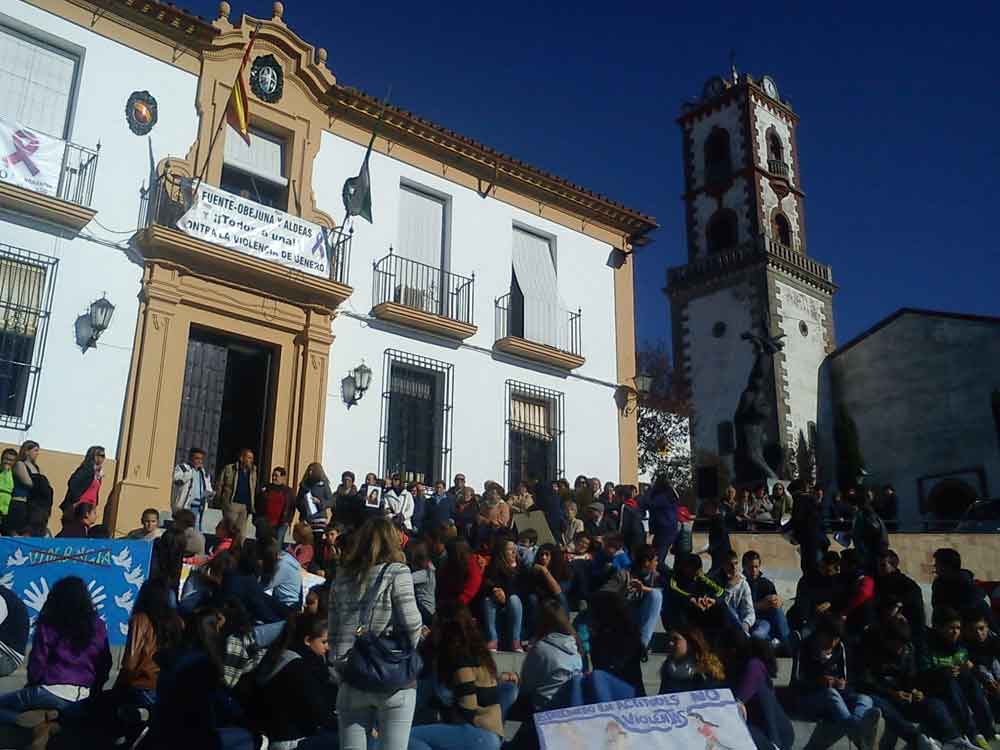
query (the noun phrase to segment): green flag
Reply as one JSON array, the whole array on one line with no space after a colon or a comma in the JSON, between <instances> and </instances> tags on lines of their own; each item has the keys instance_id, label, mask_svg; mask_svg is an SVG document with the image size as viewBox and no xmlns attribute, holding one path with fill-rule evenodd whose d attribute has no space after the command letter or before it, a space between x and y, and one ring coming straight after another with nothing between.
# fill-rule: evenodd
<instances>
[{"instance_id":1,"label":"green flag","mask_svg":"<svg viewBox=\"0 0 1000 750\"><path fill-rule=\"evenodd\" d=\"M360 216L372 224L371 182L370 184L369 161L375 137L373 133L358 175L345 181L343 189L343 200L347 216Z\"/></svg>"}]
</instances>

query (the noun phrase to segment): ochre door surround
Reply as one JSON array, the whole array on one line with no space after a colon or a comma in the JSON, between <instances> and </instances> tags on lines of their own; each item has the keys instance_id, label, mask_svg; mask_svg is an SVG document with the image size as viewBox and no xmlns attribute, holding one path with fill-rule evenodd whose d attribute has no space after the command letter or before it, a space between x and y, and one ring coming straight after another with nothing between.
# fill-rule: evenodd
<instances>
[{"instance_id":1,"label":"ochre door surround","mask_svg":"<svg viewBox=\"0 0 1000 750\"><path fill-rule=\"evenodd\" d=\"M192 274L172 264L153 261L146 264L116 470L116 479L109 516L116 533L133 528L144 507L169 509L173 463L178 431L186 353L190 328L193 324L273 346L276 361L270 434L264 437L271 464L287 466L291 479L300 476L308 464L322 456L329 351L333 340L330 330L332 314L329 310L278 300L248 289Z\"/></svg>"}]
</instances>

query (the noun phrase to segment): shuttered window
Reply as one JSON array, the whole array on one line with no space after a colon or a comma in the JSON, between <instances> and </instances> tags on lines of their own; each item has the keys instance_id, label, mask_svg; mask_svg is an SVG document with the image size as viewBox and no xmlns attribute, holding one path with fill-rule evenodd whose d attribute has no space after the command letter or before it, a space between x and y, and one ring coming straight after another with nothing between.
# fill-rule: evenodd
<instances>
[{"instance_id":1,"label":"shuttered window","mask_svg":"<svg viewBox=\"0 0 1000 750\"><path fill-rule=\"evenodd\" d=\"M275 136L250 128L250 145L227 123L225 137L224 162L220 185L222 189L249 200L284 211L288 209L288 181L285 168L285 141Z\"/></svg>"},{"instance_id":2,"label":"shuttered window","mask_svg":"<svg viewBox=\"0 0 1000 750\"><path fill-rule=\"evenodd\" d=\"M0 26L0 118L61 139L67 138L69 131L69 118L79 60L76 56L31 38L4 26Z\"/></svg>"},{"instance_id":3,"label":"shuttered window","mask_svg":"<svg viewBox=\"0 0 1000 750\"><path fill-rule=\"evenodd\" d=\"M445 201L413 188L403 185L400 191L399 243L396 252L402 257L440 269L444 267L444 241Z\"/></svg>"}]
</instances>

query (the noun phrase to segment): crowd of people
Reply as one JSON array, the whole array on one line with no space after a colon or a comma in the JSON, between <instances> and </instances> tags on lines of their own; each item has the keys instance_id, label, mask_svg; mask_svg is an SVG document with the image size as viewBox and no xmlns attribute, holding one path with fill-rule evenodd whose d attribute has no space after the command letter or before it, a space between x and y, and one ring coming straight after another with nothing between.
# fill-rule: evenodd
<instances>
[{"instance_id":1,"label":"crowd of people","mask_svg":"<svg viewBox=\"0 0 1000 750\"><path fill-rule=\"evenodd\" d=\"M850 547L839 553L829 549L826 497L801 482L748 495L799 548L803 573L793 603L783 601L758 551L736 552L729 537L749 515L733 488L699 508L709 543L693 549L693 515L664 478L645 492L590 477L519 485L508 492L495 481L475 490L461 474L428 487L393 474L384 482L369 473L360 485L348 470L334 486L318 463L310 465L295 490L280 466L260 485L250 450L210 480L199 449L175 469L169 525L150 507L129 537L153 544L153 567L135 603L116 681L104 690L112 666L107 634L81 579L68 577L55 584L37 620L28 650L28 616L15 594L0 588L7 615L0 621L0 674L9 674L27 658L27 686L0 698L0 724L20 726L38 749L67 732L86 746L254 748L266 737L271 748L499 749L505 720L578 702L583 680L597 685L607 699L646 695L643 674L659 625L665 631L659 693L722 687L731 688L758 748L790 750L795 737L789 715L817 722L806 748L822 750L846 734L863 750L892 750L900 739L916 750L989 750L1000 705L1000 644L991 610L954 548L937 550L930 619L919 584L904 575L872 493L847 493ZM84 534L93 537L104 451L92 448L62 503L64 533L79 516ZM6 520L18 513L14 534L31 534L41 522L23 475L39 485L37 445L2 459L15 478ZM495 654L501 650L524 654L520 673L499 671ZM794 657L790 690L776 686L778 656ZM223 512L213 534L203 534L201 519L210 506ZM538 746L529 720L512 742L516 748ZM303 587L303 569L325 579L319 586Z\"/></svg>"}]
</instances>

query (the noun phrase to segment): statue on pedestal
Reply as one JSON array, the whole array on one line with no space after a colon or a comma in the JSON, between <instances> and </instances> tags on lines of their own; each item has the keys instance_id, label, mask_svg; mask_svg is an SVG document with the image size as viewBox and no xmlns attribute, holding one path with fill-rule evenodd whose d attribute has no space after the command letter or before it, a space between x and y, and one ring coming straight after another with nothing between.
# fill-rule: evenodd
<instances>
[{"instance_id":1,"label":"statue on pedestal","mask_svg":"<svg viewBox=\"0 0 1000 750\"><path fill-rule=\"evenodd\" d=\"M764 333L760 335L750 332L742 333L741 338L750 342L754 349L754 361L747 385L741 395L734 419L736 433L735 480L741 484L761 482L767 480L768 484L780 479L764 457L765 426L771 416L772 408L773 356L783 349L782 334L775 336L768 335L766 323L762 328Z\"/></svg>"}]
</instances>

